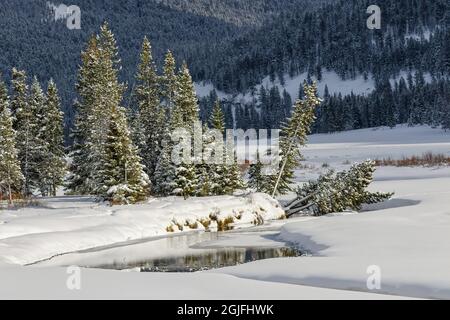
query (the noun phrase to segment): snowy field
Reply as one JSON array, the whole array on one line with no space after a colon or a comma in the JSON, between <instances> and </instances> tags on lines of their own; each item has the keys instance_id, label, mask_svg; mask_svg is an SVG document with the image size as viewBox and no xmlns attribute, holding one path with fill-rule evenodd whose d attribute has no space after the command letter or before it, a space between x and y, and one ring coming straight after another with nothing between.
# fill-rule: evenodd
<instances>
[{"instance_id":1,"label":"snowy field","mask_svg":"<svg viewBox=\"0 0 450 320\"><path fill-rule=\"evenodd\" d=\"M0 212L0 298L77 299L85 298L166 299L379 299L418 298L450 298L450 234L450 168L404 168L380 167L377 172L371 190L395 191L395 197L383 204L365 207L361 213L333 215L316 218L298 218L291 220L277 220L242 233L236 232L228 233L221 239L210 239L201 245L212 247L246 245L276 246L288 242L295 243L311 254L305 257L262 260L237 266L195 273L146 273L90 269L81 269L81 290L69 290L66 285L68 275L63 265L110 259L112 255L138 256L149 249L155 255L176 248L190 250L189 244L163 247L167 226L174 220L195 222L219 210L219 216L240 215L239 227L248 227L258 214L269 220L280 215L280 209L274 201L262 195L183 200L174 198L153 201L147 204L129 207L108 207L99 205L88 198L72 198L42 199L43 207ZM359 130L337 134L315 135L310 137L310 144L305 151L305 168L298 171L299 182L312 178L330 168L348 168L348 162L387 157L398 158L430 151L450 155L450 133L426 127L398 127L394 129L383 128ZM380 289L369 290L367 286L368 268L375 266L380 272ZM196 232L187 227L183 231Z\"/></svg>"}]
</instances>

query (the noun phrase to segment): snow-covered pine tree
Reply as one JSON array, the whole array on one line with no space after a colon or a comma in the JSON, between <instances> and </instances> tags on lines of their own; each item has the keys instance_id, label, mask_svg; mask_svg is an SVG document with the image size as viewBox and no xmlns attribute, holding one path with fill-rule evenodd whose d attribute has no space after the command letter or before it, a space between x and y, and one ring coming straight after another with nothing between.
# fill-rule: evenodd
<instances>
[{"instance_id":1,"label":"snow-covered pine tree","mask_svg":"<svg viewBox=\"0 0 450 320\"><path fill-rule=\"evenodd\" d=\"M27 109L28 99L28 92L27 77L25 71L19 70L13 67L12 72L12 85L11 108L11 112L13 119L13 124L16 131L18 124L18 120L16 114L22 109Z\"/></svg>"},{"instance_id":2,"label":"snow-covered pine tree","mask_svg":"<svg viewBox=\"0 0 450 320\"><path fill-rule=\"evenodd\" d=\"M73 141L70 152L71 163L69 168L70 174L67 180L66 186L72 193L79 194L88 194L93 193L95 187L91 170L90 157L90 151L92 146L87 142L90 135L91 126L94 125L91 117L92 111L92 107L96 100L97 95L96 90L98 89L96 85L98 76L99 52L97 37L93 36L89 39L87 47L81 54L81 59L82 63L79 69L77 88L79 99L75 102L74 107L76 113L75 118L75 124L71 134Z\"/></svg>"},{"instance_id":3,"label":"snow-covered pine tree","mask_svg":"<svg viewBox=\"0 0 450 320\"><path fill-rule=\"evenodd\" d=\"M184 128L189 129L194 125L194 123L199 121L199 112L198 101L194 85L188 67L184 62L177 76L177 83L175 97L175 107L181 114Z\"/></svg>"},{"instance_id":4,"label":"snow-covered pine tree","mask_svg":"<svg viewBox=\"0 0 450 320\"><path fill-rule=\"evenodd\" d=\"M41 187L41 194L56 196L57 188L62 185L66 170L66 165L64 148L63 119L64 116L61 110L61 104L56 85L52 79L48 83L46 97L42 112L42 116L39 117L39 139L45 149L45 153L41 154L41 156L38 168L39 184Z\"/></svg>"},{"instance_id":5,"label":"snow-covered pine tree","mask_svg":"<svg viewBox=\"0 0 450 320\"><path fill-rule=\"evenodd\" d=\"M315 215L321 215L336 212L341 212L348 209L355 210L360 210L363 204L369 204L381 202L390 198L394 194L390 193L370 192L367 189L373 179L373 174L375 170L375 163L370 160L352 166L349 170L336 173L332 170L321 176L315 181L311 181L297 189L297 198L301 200L291 205L288 212L308 213Z\"/></svg>"},{"instance_id":6,"label":"snow-covered pine tree","mask_svg":"<svg viewBox=\"0 0 450 320\"><path fill-rule=\"evenodd\" d=\"M305 146L307 141L307 136L310 132L312 123L315 119L315 108L321 103L321 99L317 97L317 87L316 83L309 84L305 83L304 88L305 99L297 101L294 107L293 112L291 117L281 131L280 136L280 166L276 175L268 176L273 179L273 188L271 191L272 195L283 194L290 190L293 182L294 174L294 170L299 166L301 158L299 148Z\"/></svg>"},{"instance_id":7,"label":"snow-covered pine tree","mask_svg":"<svg viewBox=\"0 0 450 320\"><path fill-rule=\"evenodd\" d=\"M6 85L0 78L0 193L8 194L10 206L13 204L13 192L21 191L22 184L24 178L22 174L15 140L16 136L13 127L13 123L10 110L9 109L9 102Z\"/></svg>"},{"instance_id":8,"label":"snow-covered pine tree","mask_svg":"<svg viewBox=\"0 0 450 320\"><path fill-rule=\"evenodd\" d=\"M245 184L243 180L239 166L237 162L237 158L235 153L234 144L227 145L223 144L223 163L216 165L210 168L218 178L217 182L218 186L213 189L215 195L232 194L237 190L245 188ZM213 110L210 121L213 129L220 131L223 134L225 130L225 118L219 101L216 101Z\"/></svg>"},{"instance_id":9,"label":"snow-covered pine tree","mask_svg":"<svg viewBox=\"0 0 450 320\"><path fill-rule=\"evenodd\" d=\"M195 165L186 163L183 163L176 167L176 175L175 179L176 187L173 193L182 196L186 199L199 193L199 183Z\"/></svg>"},{"instance_id":10,"label":"snow-covered pine tree","mask_svg":"<svg viewBox=\"0 0 450 320\"><path fill-rule=\"evenodd\" d=\"M176 177L176 167L173 163L171 158L172 156L172 147L170 139L167 134L162 143L163 147L155 170L155 178L154 182L153 193L159 196L168 196L173 194L173 191L178 187L175 181Z\"/></svg>"},{"instance_id":11,"label":"snow-covered pine tree","mask_svg":"<svg viewBox=\"0 0 450 320\"><path fill-rule=\"evenodd\" d=\"M138 110L139 124L141 125L143 140L139 150L147 173L152 181L154 180L154 174L161 151L161 146L163 131L163 127L165 123L165 115L161 112L160 101L160 90L156 67L153 60L151 46L149 41L145 36L142 46L140 57L140 62L136 78L137 84L135 88Z\"/></svg>"},{"instance_id":12,"label":"snow-covered pine tree","mask_svg":"<svg viewBox=\"0 0 450 320\"><path fill-rule=\"evenodd\" d=\"M162 89L163 101L167 108L169 114L175 103L175 93L177 89L176 63L172 53L169 49L165 57L165 61L163 69L163 75L161 78L161 85Z\"/></svg>"},{"instance_id":13,"label":"snow-covered pine tree","mask_svg":"<svg viewBox=\"0 0 450 320\"><path fill-rule=\"evenodd\" d=\"M234 152L232 156L225 152L224 164L221 171L222 175L220 180L219 180L221 192L223 194L233 194L236 190L245 189L245 184L242 178L242 175L239 166L237 162L237 158ZM235 159L228 159L232 157Z\"/></svg>"},{"instance_id":14,"label":"snow-covered pine tree","mask_svg":"<svg viewBox=\"0 0 450 320\"><path fill-rule=\"evenodd\" d=\"M253 189L257 191L268 189L266 186L266 177L262 172L263 168L263 164L257 159L256 163L252 164L249 169L248 174L249 175L248 186Z\"/></svg>"},{"instance_id":15,"label":"snow-covered pine tree","mask_svg":"<svg viewBox=\"0 0 450 320\"><path fill-rule=\"evenodd\" d=\"M79 71L79 79L77 87L80 99L77 104L78 112L75 132L78 136L73 153L72 167L74 171L70 180L69 187L73 192L82 193L101 194L103 189L102 172L105 156L105 144L108 136L109 124L111 117L111 110L120 106L126 85L118 82L118 73L120 69L120 60L117 54L117 47L114 37L106 22L101 28L100 34L95 38L90 39L87 50L82 55L82 65Z\"/></svg>"},{"instance_id":16,"label":"snow-covered pine tree","mask_svg":"<svg viewBox=\"0 0 450 320\"><path fill-rule=\"evenodd\" d=\"M220 183L219 182L221 178L218 171L220 165L215 163L214 164L216 147L218 147L215 135L209 129L205 123L203 126L203 138L202 163L197 165L196 166L199 184L198 196L208 196L216 194ZM224 139L220 137L222 140Z\"/></svg>"},{"instance_id":17,"label":"snow-covered pine tree","mask_svg":"<svg viewBox=\"0 0 450 320\"><path fill-rule=\"evenodd\" d=\"M45 108L45 96L37 77L33 77L29 99L29 109L32 115L31 121L32 135L30 138L30 146L28 158L28 171L24 171L24 175L28 178L30 186L39 190L43 195L47 195L46 184L45 178L42 171L46 167L45 163L48 155L49 146L47 141L43 139L44 137L42 130L45 130L45 124L47 115Z\"/></svg>"},{"instance_id":18,"label":"snow-covered pine tree","mask_svg":"<svg viewBox=\"0 0 450 320\"><path fill-rule=\"evenodd\" d=\"M216 100L213 107L211 116L210 121L210 123L211 127L222 132L222 135L225 131L225 117L222 110L221 105L219 100Z\"/></svg>"},{"instance_id":19,"label":"snow-covered pine tree","mask_svg":"<svg viewBox=\"0 0 450 320\"><path fill-rule=\"evenodd\" d=\"M104 199L108 200L113 204L126 204L135 203L146 199L150 190L150 181L140 162L141 158L139 157L137 148L133 145L127 123L125 111L121 106L117 107L113 106L110 113L109 127L105 144L105 156L103 160L103 167L100 171L103 184L101 188L101 193Z\"/></svg>"},{"instance_id":20,"label":"snow-covered pine tree","mask_svg":"<svg viewBox=\"0 0 450 320\"><path fill-rule=\"evenodd\" d=\"M171 122L172 129L183 128L193 134L194 124L199 121L199 110L197 97L192 79L186 64L184 63L177 76L177 78L174 105L172 109ZM198 193L198 178L196 166L192 163L184 162L177 166L175 182L177 186L174 193L182 195L185 199Z\"/></svg>"},{"instance_id":21,"label":"snow-covered pine tree","mask_svg":"<svg viewBox=\"0 0 450 320\"><path fill-rule=\"evenodd\" d=\"M301 158L299 148L305 145L307 140L307 135L310 132L312 123L315 119L315 108L319 105L321 101L317 96L317 87L316 83L309 84L305 82L303 87L304 99L298 100L295 105L291 117L281 130L279 152L280 161L278 170L272 175L261 175L263 167L261 163L251 166L250 173L249 187L257 187L257 191L269 193L273 195L283 194L290 190L293 181L295 168L299 166Z\"/></svg>"},{"instance_id":22,"label":"snow-covered pine tree","mask_svg":"<svg viewBox=\"0 0 450 320\"><path fill-rule=\"evenodd\" d=\"M28 96L28 88L26 84L26 75L24 71L18 71L13 68L13 93L12 106L14 111L13 126L16 131L16 145L23 175L24 176L23 195L28 196L32 194L33 190L36 186L37 178L37 163L41 146L38 138L39 126L37 117L39 110L43 107L44 97L42 90L36 79L33 82L31 90Z\"/></svg>"}]
</instances>

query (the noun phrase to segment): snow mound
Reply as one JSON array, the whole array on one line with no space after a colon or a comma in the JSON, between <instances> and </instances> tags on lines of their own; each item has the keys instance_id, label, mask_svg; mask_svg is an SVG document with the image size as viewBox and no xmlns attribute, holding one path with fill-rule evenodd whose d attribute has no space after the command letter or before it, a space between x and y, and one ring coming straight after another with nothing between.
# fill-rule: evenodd
<instances>
[{"instance_id":1,"label":"snow mound","mask_svg":"<svg viewBox=\"0 0 450 320\"><path fill-rule=\"evenodd\" d=\"M0 225L0 264L29 264L66 253L151 237L164 235L170 232L176 232L208 229L212 231L230 228L240 228L262 223L267 220L284 218L284 212L278 202L265 194L256 193L243 196L227 196L183 199L179 197L171 197L152 200L144 204L112 207L99 204L88 198L62 197L43 199L46 208L25 208L14 212L7 210L0 212L0 220L7 222Z\"/></svg>"}]
</instances>

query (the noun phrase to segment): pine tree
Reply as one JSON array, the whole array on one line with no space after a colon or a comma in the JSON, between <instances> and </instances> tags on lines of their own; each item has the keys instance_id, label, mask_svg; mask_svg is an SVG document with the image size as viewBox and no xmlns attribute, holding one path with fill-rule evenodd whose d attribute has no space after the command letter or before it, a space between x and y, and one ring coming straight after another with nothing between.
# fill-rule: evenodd
<instances>
[{"instance_id":1,"label":"pine tree","mask_svg":"<svg viewBox=\"0 0 450 320\"><path fill-rule=\"evenodd\" d=\"M138 105L138 111L139 123L141 126L143 139L140 151L146 171L152 181L153 180L157 162L161 152L161 147L163 128L165 121L165 116L160 107L160 90L156 67L153 60L150 42L145 36L142 46L140 57L140 62L137 76L136 97Z\"/></svg>"},{"instance_id":2,"label":"pine tree","mask_svg":"<svg viewBox=\"0 0 450 320\"><path fill-rule=\"evenodd\" d=\"M82 65L79 71L79 79L77 89L81 100L77 104L78 112L75 133L75 144L72 154L73 162L72 167L73 173L69 181L69 188L74 192L86 194L101 194L104 187L103 183L102 168L106 154L105 145L108 137L109 123L113 109L118 110L126 87L118 81L118 73L120 69L116 43L114 37L106 22L101 28L100 34L90 40L86 51L82 53Z\"/></svg>"},{"instance_id":3,"label":"pine tree","mask_svg":"<svg viewBox=\"0 0 450 320\"><path fill-rule=\"evenodd\" d=\"M234 143L229 145L221 144L223 152L223 163L212 167L212 169L218 177L218 190L216 190L215 194L233 194L236 190L245 188L245 184L242 178L241 172L237 161L237 157L234 148ZM213 125L213 129L220 131L223 135L225 129L224 116L219 102L217 102L214 108L211 121Z\"/></svg>"},{"instance_id":4,"label":"pine tree","mask_svg":"<svg viewBox=\"0 0 450 320\"><path fill-rule=\"evenodd\" d=\"M6 86L3 81L0 81L0 193L2 189L8 193L10 206L13 204L13 191L20 191L22 184L24 178L21 171L15 140L16 136L13 127L13 123L10 110L9 109L9 104Z\"/></svg>"},{"instance_id":5,"label":"pine tree","mask_svg":"<svg viewBox=\"0 0 450 320\"><path fill-rule=\"evenodd\" d=\"M67 180L67 187L72 193L81 194L89 194L93 193L95 188L91 163L91 152L92 146L89 141L92 126L95 125L92 116L94 102L96 104L98 86L95 84L99 82L98 66L100 57L97 38L94 35L89 41L86 50L81 53L81 57L82 63L79 69L79 73L77 87L79 98L74 104L74 108L76 112L75 121L75 125L72 131L73 144L71 148L70 157L72 160L69 170L71 174Z\"/></svg>"},{"instance_id":6,"label":"pine tree","mask_svg":"<svg viewBox=\"0 0 450 320\"><path fill-rule=\"evenodd\" d=\"M176 64L174 57L169 49L165 57L165 62L163 70L163 75L161 80L162 84L162 92L164 99L163 99L168 110L170 112L173 107L175 103L175 95L177 88Z\"/></svg>"},{"instance_id":7,"label":"pine tree","mask_svg":"<svg viewBox=\"0 0 450 320\"><path fill-rule=\"evenodd\" d=\"M300 213L307 213L315 215L322 215L335 212L341 212L348 209L355 210L360 210L363 204L369 204L381 202L390 198L394 194L390 193L370 192L366 190L372 181L375 170L375 163L370 160L357 164L353 165L349 170L336 173L332 170L321 176L315 181L311 181L297 189L297 196L298 202L291 203L287 214Z\"/></svg>"},{"instance_id":8,"label":"pine tree","mask_svg":"<svg viewBox=\"0 0 450 320\"><path fill-rule=\"evenodd\" d=\"M185 62L177 75L177 82L175 98L175 104L174 108L177 110L173 112L180 112L183 124L183 127L187 129L192 127L194 123L199 121L199 114L198 101L194 85L188 68Z\"/></svg>"},{"instance_id":9,"label":"pine tree","mask_svg":"<svg viewBox=\"0 0 450 320\"><path fill-rule=\"evenodd\" d=\"M224 194L233 194L236 190L240 190L245 188L245 184L242 178L242 175L239 166L237 162L237 157L233 151L233 159L227 159L231 156L225 151L226 156L225 157L225 162L223 166L221 171L222 175L219 181L220 185L221 193ZM229 164L231 161L232 160L232 164Z\"/></svg>"},{"instance_id":10,"label":"pine tree","mask_svg":"<svg viewBox=\"0 0 450 320\"><path fill-rule=\"evenodd\" d=\"M213 107L212 114L210 119L210 123L211 127L222 132L222 135L225 131L225 119L219 100L216 100Z\"/></svg>"},{"instance_id":11,"label":"pine tree","mask_svg":"<svg viewBox=\"0 0 450 320\"><path fill-rule=\"evenodd\" d=\"M126 118L125 111L122 107L112 107L105 147L105 157L103 160L103 168L100 170L103 184L101 190L104 198L114 204L127 204L145 200L149 192L150 182L141 165L137 149L133 144L131 140Z\"/></svg>"},{"instance_id":12,"label":"pine tree","mask_svg":"<svg viewBox=\"0 0 450 320\"><path fill-rule=\"evenodd\" d=\"M66 165L64 147L63 120L64 115L61 109L61 104L56 85L52 79L48 82L46 98L42 114L39 123L39 140L42 144L44 152L41 156L41 160L39 164L39 183L42 194L49 194L55 197L58 186L62 185L66 170Z\"/></svg>"},{"instance_id":13,"label":"pine tree","mask_svg":"<svg viewBox=\"0 0 450 320\"><path fill-rule=\"evenodd\" d=\"M155 171L155 177L153 190L154 194L161 196L167 196L172 195L177 186L175 181L176 177L176 167L173 163L171 157L172 147L168 137L163 140L162 145L163 146Z\"/></svg>"},{"instance_id":14,"label":"pine tree","mask_svg":"<svg viewBox=\"0 0 450 320\"><path fill-rule=\"evenodd\" d=\"M248 174L249 176L248 186L253 189L257 191L266 190L270 190L270 186L266 186L266 177L263 173L263 164L257 159L256 163L255 163L250 166Z\"/></svg>"},{"instance_id":15,"label":"pine tree","mask_svg":"<svg viewBox=\"0 0 450 320\"><path fill-rule=\"evenodd\" d=\"M45 167L45 160L48 155L48 151L49 147L47 142L44 138L44 134L41 132L46 129L44 128L47 116L45 106L45 96L41 86L36 77L34 77L32 82L29 100L29 108L31 115L31 119L30 124L31 134L29 142L29 150L27 171L24 171L24 174L27 178L29 186L40 190L42 195L47 195L47 191L45 189L45 180L44 182L42 171Z\"/></svg>"},{"instance_id":16,"label":"pine tree","mask_svg":"<svg viewBox=\"0 0 450 320\"><path fill-rule=\"evenodd\" d=\"M186 199L197 194L199 187L199 183L197 174L195 166L192 164L187 163L183 163L176 168L176 175L175 179L176 187L173 193L182 196Z\"/></svg>"},{"instance_id":17,"label":"pine tree","mask_svg":"<svg viewBox=\"0 0 450 320\"><path fill-rule=\"evenodd\" d=\"M37 116L39 111L43 107L44 97L42 90L36 78L33 83L30 93L28 97L28 87L26 83L26 75L24 71L18 71L13 68L13 96L11 105L14 111L13 126L16 131L16 146L18 150L18 156L21 164L21 168L24 178L24 182L22 191L24 196L28 196L32 194L33 190L36 186L37 174L37 160L38 162L40 144L38 140L39 125Z\"/></svg>"},{"instance_id":18,"label":"pine tree","mask_svg":"<svg viewBox=\"0 0 450 320\"><path fill-rule=\"evenodd\" d=\"M280 136L280 142L279 151L280 163L275 175L268 175L266 182L261 191L271 193L272 195L283 194L290 190L290 186L293 182L294 174L294 170L299 166L301 158L299 147L306 145L307 136L310 132L311 125L315 119L315 108L319 105L321 101L317 96L317 87L314 82L312 85L304 84L305 99L297 101L294 107L292 115L282 130ZM271 190L266 189L270 187Z\"/></svg>"},{"instance_id":19,"label":"pine tree","mask_svg":"<svg viewBox=\"0 0 450 320\"><path fill-rule=\"evenodd\" d=\"M202 163L196 165L197 172L199 183L199 187L198 196L208 196L218 194L220 194L220 184L219 182L222 177L219 174L219 170L220 164L216 163L217 157L216 153L218 148L223 147L223 141L222 132L216 132L209 129L205 123L203 129L203 135ZM223 155L223 149L221 153Z\"/></svg>"},{"instance_id":20,"label":"pine tree","mask_svg":"<svg viewBox=\"0 0 450 320\"><path fill-rule=\"evenodd\" d=\"M186 64L184 63L177 76L175 99L175 103L172 110L171 121L171 125L172 129L183 128L188 130L193 135L194 124L199 122L199 113L198 102L193 82ZM181 195L186 199L188 197L198 193L198 184L199 184L196 165L184 162L176 168L176 175L175 182L177 186L174 193Z\"/></svg>"}]
</instances>

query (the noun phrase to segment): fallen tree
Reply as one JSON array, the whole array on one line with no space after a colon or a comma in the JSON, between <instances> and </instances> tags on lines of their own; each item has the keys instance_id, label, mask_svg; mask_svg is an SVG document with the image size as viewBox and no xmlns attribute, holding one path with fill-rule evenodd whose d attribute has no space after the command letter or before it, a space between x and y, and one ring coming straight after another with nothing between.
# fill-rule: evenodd
<instances>
[{"instance_id":1,"label":"fallen tree","mask_svg":"<svg viewBox=\"0 0 450 320\"><path fill-rule=\"evenodd\" d=\"M382 202L392 197L393 193L370 192L366 190L372 181L375 170L375 161L368 160L361 163L353 165L348 171L336 172L332 170L321 176L315 181L311 181L302 186L297 189L297 197L285 206L286 216L289 217L295 214L301 214L318 216L335 212L342 212L346 210L360 210L362 205Z\"/></svg>"}]
</instances>

